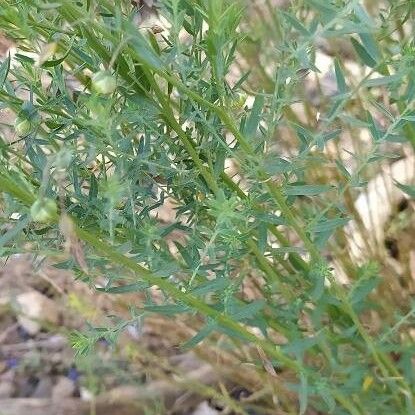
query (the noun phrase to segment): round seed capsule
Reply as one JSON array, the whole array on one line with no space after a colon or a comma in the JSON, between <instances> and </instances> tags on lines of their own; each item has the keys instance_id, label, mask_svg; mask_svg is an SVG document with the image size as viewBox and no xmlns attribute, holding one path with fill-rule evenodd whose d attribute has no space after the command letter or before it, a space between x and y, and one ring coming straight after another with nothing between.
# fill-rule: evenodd
<instances>
[{"instance_id":1,"label":"round seed capsule","mask_svg":"<svg viewBox=\"0 0 415 415\"><path fill-rule=\"evenodd\" d=\"M41 198L36 200L31 207L30 212L33 219L35 221L43 223L47 223L51 221L56 216L58 211L56 202L52 199L48 198Z\"/></svg>"},{"instance_id":2,"label":"round seed capsule","mask_svg":"<svg viewBox=\"0 0 415 415\"><path fill-rule=\"evenodd\" d=\"M17 117L14 125L17 136L22 137L24 137L30 134L32 130L32 124L29 119L21 117Z\"/></svg>"},{"instance_id":3,"label":"round seed capsule","mask_svg":"<svg viewBox=\"0 0 415 415\"><path fill-rule=\"evenodd\" d=\"M116 87L116 81L113 75L108 71L99 71L93 75L92 80L92 89L96 92L100 94L107 95L111 94L115 91Z\"/></svg>"}]
</instances>

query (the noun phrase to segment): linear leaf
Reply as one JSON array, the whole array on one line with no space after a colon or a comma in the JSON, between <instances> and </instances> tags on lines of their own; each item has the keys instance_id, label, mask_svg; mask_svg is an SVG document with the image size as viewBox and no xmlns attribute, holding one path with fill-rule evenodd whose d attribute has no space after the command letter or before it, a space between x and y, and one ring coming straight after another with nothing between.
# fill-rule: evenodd
<instances>
[{"instance_id":1,"label":"linear leaf","mask_svg":"<svg viewBox=\"0 0 415 415\"><path fill-rule=\"evenodd\" d=\"M97 291L109 293L114 294L121 294L141 291L149 287L149 283L142 281L144 282L140 282L131 284L127 284L122 286L110 287L96 287Z\"/></svg>"},{"instance_id":2,"label":"linear leaf","mask_svg":"<svg viewBox=\"0 0 415 415\"><path fill-rule=\"evenodd\" d=\"M218 327L215 323L212 322L207 324L199 330L197 334L193 337L184 343L182 346L183 349L188 349L193 348L205 339L214 329Z\"/></svg>"},{"instance_id":3,"label":"linear leaf","mask_svg":"<svg viewBox=\"0 0 415 415\"><path fill-rule=\"evenodd\" d=\"M367 80L363 83L364 86L369 87L376 87L381 86L388 85L395 82L402 81L403 76L401 74L397 74L395 75L385 76Z\"/></svg>"},{"instance_id":4,"label":"linear leaf","mask_svg":"<svg viewBox=\"0 0 415 415\"><path fill-rule=\"evenodd\" d=\"M10 56L9 56L1 63L0 68L0 89L2 89L5 82L7 78L8 73L10 68Z\"/></svg>"},{"instance_id":5,"label":"linear leaf","mask_svg":"<svg viewBox=\"0 0 415 415\"><path fill-rule=\"evenodd\" d=\"M336 77L337 87L339 93L342 94L346 93L348 89L347 86L343 72L338 59L335 59L335 73Z\"/></svg>"},{"instance_id":6,"label":"linear leaf","mask_svg":"<svg viewBox=\"0 0 415 415\"><path fill-rule=\"evenodd\" d=\"M15 225L15 226L10 229L2 235L0 237L0 247L2 247L7 243L14 239L28 224L31 220L31 219L30 215L25 215L20 218L20 219Z\"/></svg>"},{"instance_id":7,"label":"linear leaf","mask_svg":"<svg viewBox=\"0 0 415 415\"><path fill-rule=\"evenodd\" d=\"M377 63L376 61L368 52L358 41L353 38L351 38L351 40L353 47L360 58L366 65L372 68L376 67Z\"/></svg>"},{"instance_id":8,"label":"linear leaf","mask_svg":"<svg viewBox=\"0 0 415 415\"><path fill-rule=\"evenodd\" d=\"M176 314L187 312L189 309L187 306L174 304L170 304L168 305L145 305L144 308L145 311L162 314L169 316Z\"/></svg>"},{"instance_id":9,"label":"linear leaf","mask_svg":"<svg viewBox=\"0 0 415 415\"><path fill-rule=\"evenodd\" d=\"M234 320L238 321L243 320L247 318L252 318L263 308L265 304L264 300L255 300L247 304L245 304L239 305L235 307L236 309L232 310L231 316Z\"/></svg>"},{"instance_id":10,"label":"linear leaf","mask_svg":"<svg viewBox=\"0 0 415 415\"><path fill-rule=\"evenodd\" d=\"M220 290L222 290L228 286L229 285L229 281L227 279L223 278L217 278L215 279L207 282L200 285L192 290L191 291L192 294L197 295L204 295L208 293L213 292Z\"/></svg>"},{"instance_id":11,"label":"linear leaf","mask_svg":"<svg viewBox=\"0 0 415 415\"><path fill-rule=\"evenodd\" d=\"M344 226L344 225L348 223L350 219L348 218L336 218L334 219L329 219L318 223L314 226L313 231L316 233L331 231L338 227Z\"/></svg>"},{"instance_id":12,"label":"linear leaf","mask_svg":"<svg viewBox=\"0 0 415 415\"><path fill-rule=\"evenodd\" d=\"M294 16L288 13L284 12L282 12L283 17L285 18L288 23L289 23L303 35L306 36L310 36L310 33L304 25Z\"/></svg>"},{"instance_id":13,"label":"linear leaf","mask_svg":"<svg viewBox=\"0 0 415 415\"><path fill-rule=\"evenodd\" d=\"M252 138L256 132L258 126L261 119L261 115L262 109L264 105L264 97L261 95L257 95L255 99L254 103L249 116L244 127L244 131L243 132L246 137Z\"/></svg>"},{"instance_id":14,"label":"linear leaf","mask_svg":"<svg viewBox=\"0 0 415 415\"><path fill-rule=\"evenodd\" d=\"M308 384L307 379L304 373L301 373L300 378L300 386L299 397L300 409L299 411L300 415L302 415L306 413L308 404Z\"/></svg>"},{"instance_id":15,"label":"linear leaf","mask_svg":"<svg viewBox=\"0 0 415 415\"><path fill-rule=\"evenodd\" d=\"M395 182L395 185L410 197L411 199L415 199L415 186L406 185Z\"/></svg>"},{"instance_id":16,"label":"linear leaf","mask_svg":"<svg viewBox=\"0 0 415 415\"><path fill-rule=\"evenodd\" d=\"M353 289L349 294L349 300L352 305L356 304L360 302L368 296L379 284L381 280L378 276L375 275L366 279L358 281Z\"/></svg>"},{"instance_id":17,"label":"linear leaf","mask_svg":"<svg viewBox=\"0 0 415 415\"><path fill-rule=\"evenodd\" d=\"M332 189L332 186L328 185L288 185L290 186L286 186L286 190L285 191L286 195L291 196L312 196L320 194L328 191Z\"/></svg>"}]
</instances>

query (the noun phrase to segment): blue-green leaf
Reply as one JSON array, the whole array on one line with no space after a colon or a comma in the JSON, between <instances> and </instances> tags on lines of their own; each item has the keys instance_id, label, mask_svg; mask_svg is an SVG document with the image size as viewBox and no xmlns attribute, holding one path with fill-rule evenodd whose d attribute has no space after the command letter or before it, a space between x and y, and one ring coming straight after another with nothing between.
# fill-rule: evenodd
<instances>
[{"instance_id":1,"label":"blue-green leaf","mask_svg":"<svg viewBox=\"0 0 415 415\"><path fill-rule=\"evenodd\" d=\"M264 105L264 96L258 94L255 99L254 103L248 118L244 126L243 133L248 139L252 138L255 134L259 124L261 117L262 109Z\"/></svg>"},{"instance_id":2,"label":"blue-green leaf","mask_svg":"<svg viewBox=\"0 0 415 415\"><path fill-rule=\"evenodd\" d=\"M212 322L207 323L204 327L200 329L196 335L184 343L182 346L183 349L188 349L193 348L205 339L214 329L218 327L216 323Z\"/></svg>"},{"instance_id":3,"label":"blue-green leaf","mask_svg":"<svg viewBox=\"0 0 415 415\"><path fill-rule=\"evenodd\" d=\"M10 229L2 235L0 237L0 248L4 246L4 245L12 240L28 225L31 220L31 219L30 215L23 215L15 225Z\"/></svg>"},{"instance_id":4,"label":"blue-green leaf","mask_svg":"<svg viewBox=\"0 0 415 415\"><path fill-rule=\"evenodd\" d=\"M144 310L149 312L161 314L169 316L174 315L180 313L184 313L188 311L189 309L187 306L175 304L169 304L165 305L146 305L144 306Z\"/></svg>"},{"instance_id":5,"label":"blue-green leaf","mask_svg":"<svg viewBox=\"0 0 415 415\"><path fill-rule=\"evenodd\" d=\"M415 186L406 185L395 182L395 185L405 193L412 199L415 199Z\"/></svg>"},{"instance_id":6,"label":"blue-green leaf","mask_svg":"<svg viewBox=\"0 0 415 415\"><path fill-rule=\"evenodd\" d=\"M284 12L282 12L282 15L289 24L290 24L296 29L303 35L306 36L310 36L310 33L304 25L294 16L288 13Z\"/></svg>"},{"instance_id":7,"label":"blue-green leaf","mask_svg":"<svg viewBox=\"0 0 415 415\"><path fill-rule=\"evenodd\" d=\"M300 415L304 415L306 412L308 404L308 384L307 379L304 373L300 373L300 386L299 397L300 409L299 411Z\"/></svg>"},{"instance_id":8,"label":"blue-green leaf","mask_svg":"<svg viewBox=\"0 0 415 415\"><path fill-rule=\"evenodd\" d=\"M339 94L343 94L347 92L348 89L347 86L343 72L341 68L340 63L338 59L335 59L335 73L336 77L337 87Z\"/></svg>"},{"instance_id":9,"label":"blue-green leaf","mask_svg":"<svg viewBox=\"0 0 415 415\"><path fill-rule=\"evenodd\" d=\"M333 186L327 185L287 185L285 191L286 195L291 196L314 196L331 190Z\"/></svg>"},{"instance_id":10,"label":"blue-green leaf","mask_svg":"<svg viewBox=\"0 0 415 415\"><path fill-rule=\"evenodd\" d=\"M389 85L389 84L402 81L403 75L399 74L394 74L396 75L385 76L372 79L368 79L362 84L367 87L375 87Z\"/></svg>"},{"instance_id":11,"label":"blue-green leaf","mask_svg":"<svg viewBox=\"0 0 415 415\"><path fill-rule=\"evenodd\" d=\"M124 286L106 287L96 287L97 291L109 293L114 294L122 294L141 291L149 287L149 283L147 282L142 281L137 283L122 285Z\"/></svg>"},{"instance_id":12,"label":"blue-green leaf","mask_svg":"<svg viewBox=\"0 0 415 415\"><path fill-rule=\"evenodd\" d=\"M199 296L204 295L208 293L217 291L225 289L229 284L229 280L222 278L218 277L211 281L207 281L207 282L202 284L191 290L191 294Z\"/></svg>"},{"instance_id":13,"label":"blue-green leaf","mask_svg":"<svg viewBox=\"0 0 415 415\"><path fill-rule=\"evenodd\" d=\"M379 284L381 280L377 275L375 275L358 281L355 285L352 290L349 294L349 300L352 305L356 304L360 302L368 296Z\"/></svg>"},{"instance_id":14,"label":"blue-green leaf","mask_svg":"<svg viewBox=\"0 0 415 415\"><path fill-rule=\"evenodd\" d=\"M351 40L353 47L360 58L366 65L372 68L376 67L377 63L374 57L371 56L369 52L365 49L365 47L360 44L356 39L352 38L351 39Z\"/></svg>"},{"instance_id":15,"label":"blue-green leaf","mask_svg":"<svg viewBox=\"0 0 415 415\"><path fill-rule=\"evenodd\" d=\"M7 78L8 73L10 68L10 56L9 56L1 63L0 68L0 89L2 89L5 82Z\"/></svg>"},{"instance_id":16,"label":"blue-green leaf","mask_svg":"<svg viewBox=\"0 0 415 415\"><path fill-rule=\"evenodd\" d=\"M348 218L333 218L335 219L330 219L322 221L316 224L313 228L313 232L317 233L331 231L338 227L345 226L343 225L347 224L350 219Z\"/></svg>"}]
</instances>

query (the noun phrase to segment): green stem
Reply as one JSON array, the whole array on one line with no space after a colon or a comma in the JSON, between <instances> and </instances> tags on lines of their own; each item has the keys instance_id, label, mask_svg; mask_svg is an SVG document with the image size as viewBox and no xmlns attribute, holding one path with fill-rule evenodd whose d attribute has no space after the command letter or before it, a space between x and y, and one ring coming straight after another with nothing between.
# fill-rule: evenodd
<instances>
[{"instance_id":1,"label":"green stem","mask_svg":"<svg viewBox=\"0 0 415 415\"><path fill-rule=\"evenodd\" d=\"M296 360L289 358L281 351L280 347L267 338L260 338L253 334L244 326L233 320L228 316L216 310L198 299L191 294L183 292L167 279L155 275L150 271L136 262L135 260L116 251L115 247L109 244L96 235L79 227L74 220L74 229L78 237L83 241L87 243L106 258L119 265L131 270L151 286L157 286L178 301L194 309L203 315L211 318L223 327L242 337L247 341L252 343L261 348L272 358L277 360L284 366L293 370L298 374L303 373L306 369ZM14 185L5 172L0 177L0 191L6 192L13 196L26 205L31 205L34 200L34 196L30 193ZM338 391L333 388L332 392L338 402L346 408L354 415L361 415L360 411L355 407ZM310 373L310 377L318 377L317 374ZM57 217L53 219L57 222L60 219Z\"/></svg>"}]
</instances>

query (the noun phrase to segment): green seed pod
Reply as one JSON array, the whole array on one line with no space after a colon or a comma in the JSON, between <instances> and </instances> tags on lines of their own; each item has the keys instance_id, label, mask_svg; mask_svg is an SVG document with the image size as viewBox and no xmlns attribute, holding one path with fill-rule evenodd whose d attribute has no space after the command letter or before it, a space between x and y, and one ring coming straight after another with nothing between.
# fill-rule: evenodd
<instances>
[{"instance_id":1,"label":"green seed pod","mask_svg":"<svg viewBox=\"0 0 415 415\"><path fill-rule=\"evenodd\" d=\"M96 92L100 94L107 95L111 94L115 91L116 87L116 81L113 75L108 71L99 71L93 75L92 80L92 89Z\"/></svg>"},{"instance_id":2,"label":"green seed pod","mask_svg":"<svg viewBox=\"0 0 415 415\"><path fill-rule=\"evenodd\" d=\"M32 129L32 124L29 119L25 118L18 116L20 117L17 117L14 124L16 133L19 137L25 137L31 133Z\"/></svg>"},{"instance_id":3,"label":"green seed pod","mask_svg":"<svg viewBox=\"0 0 415 415\"><path fill-rule=\"evenodd\" d=\"M43 223L47 223L51 221L56 216L58 211L56 202L52 199L48 198L40 198L33 203L30 210L33 220L39 222Z\"/></svg>"}]
</instances>

